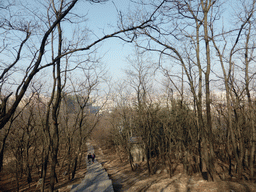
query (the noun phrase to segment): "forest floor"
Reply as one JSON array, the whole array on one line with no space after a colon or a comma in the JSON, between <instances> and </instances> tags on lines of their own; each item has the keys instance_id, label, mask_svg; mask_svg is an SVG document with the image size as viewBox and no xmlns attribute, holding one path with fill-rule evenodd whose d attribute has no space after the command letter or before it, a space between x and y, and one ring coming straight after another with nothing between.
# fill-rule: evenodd
<instances>
[{"instance_id":1,"label":"forest floor","mask_svg":"<svg viewBox=\"0 0 256 192\"><path fill-rule=\"evenodd\" d=\"M150 176L148 176L147 168L145 163L141 163L138 167L136 171L131 171L130 165L128 161L121 161L120 154L115 153L110 149L104 149L93 145L97 155L97 160L102 163L102 164L108 172L109 176L112 181L115 192L120 192L124 191L131 192L145 192L143 191L152 192L211 192L256 192L256 183L247 181L237 181L229 179L225 180L219 179L213 182L208 182L202 179L200 175L189 176L183 173L181 168L177 168L175 172L173 177L170 177L166 170Z\"/></svg>"},{"instance_id":2,"label":"forest floor","mask_svg":"<svg viewBox=\"0 0 256 192\"><path fill-rule=\"evenodd\" d=\"M145 163L139 164L136 171L132 171L128 161L121 160L121 155L110 149L105 149L104 147L100 147L94 143L92 143L94 147L97 161L101 163L107 171L111 180L112 180L113 186L115 192L154 192L230 192L256 192L256 183L252 181L237 181L229 179L225 180L218 179L214 182L207 182L199 175L188 176L182 172L182 167L176 169L174 176L170 177L166 170L167 169L160 171L155 174L148 176L147 168ZM80 183L86 173L85 161L82 161L82 164L76 175L75 179L69 182L64 174L59 177L59 181L55 186L57 192L65 192L70 191L72 185ZM0 191L6 192L9 191L16 191L15 175L5 170L0 173ZM20 183L20 191L41 191L37 186L37 179L28 185L25 178ZM49 185L48 184L45 191L49 191Z\"/></svg>"},{"instance_id":3,"label":"forest floor","mask_svg":"<svg viewBox=\"0 0 256 192\"><path fill-rule=\"evenodd\" d=\"M71 182L65 173L66 167L60 169L60 166L57 166L56 169L57 173L61 173L58 176L58 181L55 185L56 192L69 192L72 186L76 184L80 184L86 173L86 160L85 162L86 154L85 156L77 170L74 178ZM18 191L17 188L17 183L15 171L15 163L14 165L12 160L8 165L3 167L5 168L0 173L0 192L9 192ZM19 179L19 191L24 192L40 192L39 177L40 170L33 170L32 175L32 181L29 185L28 183L24 173L21 179ZM46 180L46 184L45 191L48 192L50 187L49 182L49 170L47 176ZM59 162L63 161L60 157Z\"/></svg>"}]
</instances>

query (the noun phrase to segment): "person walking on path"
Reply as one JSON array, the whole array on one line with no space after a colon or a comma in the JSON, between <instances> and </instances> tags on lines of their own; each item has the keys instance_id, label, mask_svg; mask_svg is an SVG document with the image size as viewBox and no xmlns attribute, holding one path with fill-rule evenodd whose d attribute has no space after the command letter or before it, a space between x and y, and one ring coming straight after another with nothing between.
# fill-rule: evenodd
<instances>
[{"instance_id":1,"label":"person walking on path","mask_svg":"<svg viewBox=\"0 0 256 192\"><path fill-rule=\"evenodd\" d=\"M96 161L93 165L90 165L91 162L95 160L95 153L93 147L90 143L87 142L87 150L88 148L86 159L88 159L87 165L88 165L84 179L82 179L81 183L77 185L73 185L70 192L86 192L84 191L91 192L114 192L114 191L111 179L109 178L108 174L102 165L102 164Z\"/></svg>"},{"instance_id":2,"label":"person walking on path","mask_svg":"<svg viewBox=\"0 0 256 192\"><path fill-rule=\"evenodd\" d=\"M88 155L88 164L91 164L92 160L92 156L90 152Z\"/></svg>"},{"instance_id":3,"label":"person walking on path","mask_svg":"<svg viewBox=\"0 0 256 192\"><path fill-rule=\"evenodd\" d=\"M95 155L94 153L92 156L92 161L94 164L94 160L96 156Z\"/></svg>"}]
</instances>

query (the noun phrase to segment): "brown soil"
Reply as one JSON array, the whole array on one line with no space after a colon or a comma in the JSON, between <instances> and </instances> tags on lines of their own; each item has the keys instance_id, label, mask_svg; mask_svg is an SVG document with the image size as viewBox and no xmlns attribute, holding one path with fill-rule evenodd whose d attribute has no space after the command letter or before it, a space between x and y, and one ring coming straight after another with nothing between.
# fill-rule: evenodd
<instances>
[{"instance_id":1,"label":"brown soil","mask_svg":"<svg viewBox=\"0 0 256 192\"><path fill-rule=\"evenodd\" d=\"M148 177L146 165L145 163L139 163L136 171L132 171L129 162L124 160L121 161L120 157L123 157L119 154L118 154L112 150L98 147L97 145L93 144L96 154L96 159L104 166L113 182L114 192L120 192L124 191L131 192L137 192L141 191L154 192L207 192L211 191L218 192L256 192L256 186L255 182L235 181L234 180L226 181L219 180L214 182L208 182L202 179L200 175L189 176L183 173L182 172L182 168L177 167L176 171L173 177L169 177L168 173L164 170L160 173L149 176ZM86 172L85 161L82 161L81 167L77 172L75 179L72 181L67 181L67 176L59 175L59 181L56 185L56 191L63 192L70 191L72 185L80 183ZM16 191L16 185L15 176L9 169L4 169L0 174L0 191L6 192L7 191ZM40 191L37 185L38 178L34 179L34 181L28 185L25 178L20 183L20 191ZM45 191L49 191L49 184ZM39 173L37 173L33 173L33 177Z\"/></svg>"},{"instance_id":2,"label":"brown soil","mask_svg":"<svg viewBox=\"0 0 256 192\"><path fill-rule=\"evenodd\" d=\"M224 181L220 179L214 182L208 182L202 179L200 175L189 176L181 172L182 169L177 168L174 176L170 178L166 170L148 177L146 165L147 164L143 163L139 164L137 171L131 171L130 165L128 161L120 161L120 153L118 154L109 149L98 148L95 144L94 146L97 156L97 160L102 163L109 175L112 180L115 192L127 191L128 192L137 192L141 191L154 192L207 192L211 191L218 192L256 192L256 185L254 182L236 181Z\"/></svg>"},{"instance_id":3,"label":"brown soil","mask_svg":"<svg viewBox=\"0 0 256 192\"><path fill-rule=\"evenodd\" d=\"M84 158L81 162L80 166L76 173L75 177L72 181L68 180L68 176L66 175L65 174L65 165L61 171L59 166L58 165L56 169L57 173L61 173L58 176L58 183L55 184L55 187L56 191L61 192L67 192L71 190L72 185L81 183L82 178L83 179L86 172L86 164ZM0 192L10 192L17 191L17 185L15 171L15 164L14 166L12 161L8 165L4 166L4 168L2 172L0 172ZM26 176L23 174L22 178L19 181L19 191L33 192L40 191L40 186L36 186L38 185L39 176L39 172L35 170L33 170L32 175L33 181L29 184L27 183ZM46 180L46 185L45 192L49 191L49 170L48 173ZM59 162L63 161L60 157Z\"/></svg>"}]
</instances>

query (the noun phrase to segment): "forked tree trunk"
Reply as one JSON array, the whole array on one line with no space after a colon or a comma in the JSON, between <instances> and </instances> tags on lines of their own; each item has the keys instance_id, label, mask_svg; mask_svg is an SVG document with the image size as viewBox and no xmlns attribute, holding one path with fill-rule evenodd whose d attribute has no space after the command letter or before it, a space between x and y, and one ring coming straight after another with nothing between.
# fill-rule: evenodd
<instances>
[{"instance_id":1,"label":"forked tree trunk","mask_svg":"<svg viewBox=\"0 0 256 192\"><path fill-rule=\"evenodd\" d=\"M204 152L207 169L208 176L208 180L213 180L214 170L214 155L213 148L212 143L213 145L212 130L211 109L210 88L210 73L211 69L210 52L210 47L209 42L210 40L208 34L208 25L209 25L208 21L208 17L209 9L212 5L211 6L212 1L204 0L206 1L201 0L201 4L204 15L203 25L204 29L204 38L206 53L206 57L207 65L205 75L206 96L206 108L207 126L206 124L207 132L205 129L205 134L203 135L207 138L205 138L205 145L207 142L207 146L204 146ZM209 155L208 152L208 146L209 148Z\"/></svg>"},{"instance_id":2,"label":"forked tree trunk","mask_svg":"<svg viewBox=\"0 0 256 192\"><path fill-rule=\"evenodd\" d=\"M54 184L56 179L57 181L56 170L57 161L59 146L59 141L58 122L59 109L61 102L61 94L62 90L61 79L61 69L60 67L61 63L60 59L58 59L55 64L54 68L56 71L54 70L54 80L55 84L54 84L57 88L56 97L53 103L52 110L52 117L53 123L52 127L53 129L52 138L51 157L52 162L51 163L50 182L50 191L53 192L54 190ZM62 32L60 23L57 24L58 34L58 56L60 56L62 51ZM52 1L53 8L55 12L57 19L60 15L61 10L62 11L62 2L61 4L59 9L60 9L58 12L55 7L54 1ZM55 75L55 71L56 73L56 78Z\"/></svg>"}]
</instances>

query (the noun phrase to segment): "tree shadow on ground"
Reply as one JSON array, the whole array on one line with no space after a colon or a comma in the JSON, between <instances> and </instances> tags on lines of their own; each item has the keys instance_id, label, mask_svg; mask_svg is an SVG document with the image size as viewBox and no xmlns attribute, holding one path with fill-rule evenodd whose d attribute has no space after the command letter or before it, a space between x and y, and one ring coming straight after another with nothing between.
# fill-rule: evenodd
<instances>
[{"instance_id":1,"label":"tree shadow on ground","mask_svg":"<svg viewBox=\"0 0 256 192\"><path fill-rule=\"evenodd\" d=\"M235 187L237 186L230 184L232 183L227 183L229 189L231 192L235 191L233 192L237 191L241 191L241 188ZM241 183L237 182L244 187L244 191L243 189L242 192L252 192L248 186L247 184Z\"/></svg>"},{"instance_id":2,"label":"tree shadow on ground","mask_svg":"<svg viewBox=\"0 0 256 192\"><path fill-rule=\"evenodd\" d=\"M146 186L144 186L138 189L138 192L144 192L148 190L152 185L159 182L162 178L158 178L160 179L154 180L151 182L146 184Z\"/></svg>"},{"instance_id":3,"label":"tree shadow on ground","mask_svg":"<svg viewBox=\"0 0 256 192\"><path fill-rule=\"evenodd\" d=\"M179 187L177 183L175 182L183 176L181 174L180 176L174 179L170 182L163 188L162 187L161 192L162 192L167 189L170 185L174 185L175 189L175 192L179 192Z\"/></svg>"}]
</instances>

